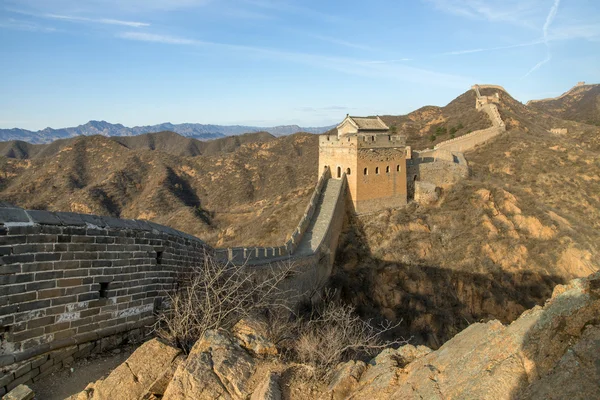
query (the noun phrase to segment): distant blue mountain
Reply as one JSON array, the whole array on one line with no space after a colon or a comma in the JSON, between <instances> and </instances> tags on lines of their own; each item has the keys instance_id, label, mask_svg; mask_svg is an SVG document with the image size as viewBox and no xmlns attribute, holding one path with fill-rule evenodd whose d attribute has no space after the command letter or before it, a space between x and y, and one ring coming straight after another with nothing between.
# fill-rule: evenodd
<instances>
[{"instance_id":1,"label":"distant blue mountain","mask_svg":"<svg viewBox=\"0 0 600 400\"><path fill-rule=\"evenodd\" d=\"M137 126L132 128L126 127L121 124L114 124L104 121L89 121L88 123L74 127L57 129L47 128L36 132L18 128L8 129L0 129L0 141L20 140L35 144L49 143L55 140L84 135L85 136L97 135L110 136L135 136L140 134L167 131L175 132L183 136L204 140L218 139L222 137L247 133L265 131L277 136L287 135L299 132L305 132L319 134L329 130L334 126L322 127L302 127L295 125L291 125L271 127L260 127L235 125L231 126L189 123L179 124L164 123L156 125L144 126Z\"/></svg>"}]
</instances>

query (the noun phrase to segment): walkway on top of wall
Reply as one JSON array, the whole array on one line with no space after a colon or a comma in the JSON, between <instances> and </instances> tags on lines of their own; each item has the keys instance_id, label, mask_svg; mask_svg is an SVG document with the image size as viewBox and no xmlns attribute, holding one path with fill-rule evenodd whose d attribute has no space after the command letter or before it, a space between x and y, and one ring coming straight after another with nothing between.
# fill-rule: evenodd
<instances>
[{"instance_id":1,"label":"walkway on top of wall","mask_svg":"<svg viewBox=\"0 0 600 400\"><path fill-rule=\"evenodd\" d=\"M331 223L335 209L339 196L343 195L343 181L340 179L328 179L325 183L325 185L316 207L313 217L296 251L292 256L304 256L312 254L316 252L321 244L328 229Z\"/></svg>"}]
</instances>

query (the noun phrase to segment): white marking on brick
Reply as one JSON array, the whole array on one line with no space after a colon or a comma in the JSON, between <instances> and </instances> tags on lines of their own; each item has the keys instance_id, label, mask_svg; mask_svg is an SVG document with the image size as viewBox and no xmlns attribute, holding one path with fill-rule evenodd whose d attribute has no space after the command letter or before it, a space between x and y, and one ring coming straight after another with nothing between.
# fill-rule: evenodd
<instances>
[{"instance_id":1,"label":"white marking on brick","mask_svg":"<svg viewBox=\"0 0 600 400\"><path fill-rule=\"evenodd\" d=\"M83 302L68 304L66 307L67 312L71 312L78 311L85 309L87 309L89 305L89 301L85 301Z\"/></svg>"},{"instance_id":2,"label":"white marking on brick","mask_svg":"<svg viewBox=\"0 0 600 400\"><path fill-rule=\"evenodd\" d=\"M56 322L71 321L76 320L80 318L80 312L67 312L69 313L64 313L58 316Z\"/></svg>"}]
</instances>

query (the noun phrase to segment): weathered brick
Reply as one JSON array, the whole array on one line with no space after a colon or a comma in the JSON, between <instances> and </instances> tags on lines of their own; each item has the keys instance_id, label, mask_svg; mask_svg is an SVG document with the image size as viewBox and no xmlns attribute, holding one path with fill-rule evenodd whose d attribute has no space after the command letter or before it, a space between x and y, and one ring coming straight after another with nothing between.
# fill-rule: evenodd
<instances>
[{"instance_id":1,"label":"weathered brick","mask_svg":"<svg viewBox=\"0 0 600 400\"><path fill-rule=\"evenodd\" d=\"M74 336L77 332L77 330L75 329L67 329L69 330L65 330L54 333L54 340L60 340Z\"/></svg>"},{"instance_id":2,"label":"weathered brick","mask_svg":"<svg viewBox=\"0 0 600 400\"><path fill-rule=\"evenodd\" d=\"M24 312L33 310L45 308L49 306L50 306L50 300L40 300L36 301L24 303L19 304L19 310Z\"/></svg>"},{"instance_id":3,"label":"weathered brick","mask_svg":"<svg viewBox=\"0 0 600 400\"><path fill-rule=\"evenodd\" d=\"M46 309L45 310L46 315L54 315L61 314L65 312L66 306L64 305L56 305L58 306L53 306Z\"/></svg>"},{"instance_id":4,"label":"weathered brick","mask_svg":"<svg viewBox=\"0 0 600 400\"><path fill-rule=\"evenodd\" d=\"M27 236L23 235L7 235L9 236L4 236L0 237L0 245L13 245L17 244L26 243L27 239Z\"/></svg>"},{"instance_id":5,"label":"weathered brick","mask_svg":"<svg viewBox=\"0 0 600 400\"><path fill-rule=\"evenodd\" d=\"M80 268L80 261L76 260L62 260L60 261L54 262L54 269L56 270L60 270L75 269Z\"/></svg>"},{"instance_id":6,"label":"weathered brick","mask_svg":"<svg viewBox=\"0 0 600 400\"><path fill-rule=\"evenodd\" d=\"M30 292L26 293L18 294L8 296L8 300L9 304L19 304L23 302L25 302L32 301L36 299L36 293L34 292Z\"/></svg>"},{"instance_id":7,"label":"weathered brick","mask_svg":"<svg viewBox=\"0 0 600 400\"><path fill-rule=\"evenodd\" d=\"M2 257L2 261L6 264L27 263L33 262L34 260L34 255L32 254L20 254L18 255L10 255L4 256Z\"/></svg>"},{"instance_id":8,"label":"weathered brick","mask_svg":"<svg viewBox=\"0 0 600 400\"><path fill-rule=\"evenodd\" d=\"M32 369L38 368L42 365L47 361L48 357L47 355L43 355L36 357L31 360L31 365Z\"/></svg>"},{"instance_id":9,"label":"weathered brick","mask_svg":"<svg viewBox=\"0 0 600 400\"><path fill-rule=\"evenodd\" d=\"M84 318L92 316L99 314L100 310L100 308L96 308L92 309L88 309L83 311L81 311L81 318Z\"/></svg>"},{"instance_id":10,"label":"weathered brick","mask_svg":"<svg viewBox=\"0 0 600 400\"><path fill-rule=\"evenodd\" d=\"M69 278L67 279L59 279L57 282L57 286L60 287L68 287L81 285L83 282L82 278Z\"/></svg>"},{"instance_id":11,"label":"weathered brick","mask_svg":"<svg viewBox=\"0 0 600 400\"><path fill-rule=\"evenodd\" d=\"M82 252L76 252L72 253L75 259L80 260L94 260L98 259L98 254L96 253ZM65 254L69 254L67 253L62 253Z\"/></svg>"},{"instance_id":12,"label":"weathered brick","mask_svg":"<svg viewBox=\"0 0 600 400\"><path fill-rule=\"evenodd\" d=\"M79 277L88 276L89 274L89 270L85 269L75 269L71 270L65 270L64 273L64 277L66 278Z\"/></svg>"},{"instance_id":13,"label":"weathered brick","mask_svg":"<svg viewBox=\"0 0 600 400\"><path fill-rule=\"evenodd\" d=\"M70 346L63 349L54 352L50 354L50 359L51 357L54 361L56 363L72 355L76 352L77 352L78 348L77 346Z\"/></svg>"},{"instance_id":14,"label":"weathered brick","mask_svg":"<svg viewBox=\"0 0 600 400\"><path fill-rule=\"evenodd\" d=\"M78 328L77 329L77 333L79 334L93 331L98 329L99 327L99 323L92 323L92 324L81 326Z\"/></svg>"},{"instance_id":15,"label":"weathered brick","mask_svg":"<svg viewBox=\"0 0 600 400\"><path fill-rule=\"evenodd\" d=\"M57 226L44 225L40 227L40 232L44 234L55 234L57 235L62 234L62 227L58 226Z\"/></svg>"},{"instance_id":16,"label":"weathered brick","mask_svg":"<svg viewBox=\"0 0 600 400\"><path fill-rule=\"evenodd\" d=\"M73 303L77 302L77 296L75 295L71 295L73 296L68 296L56 298L52 299L52 306L55 306L64 304Z\"/></svg>"},{"instance_id":17,"label":"weathered brick","mask_svg":"<svg viewBox=\"0 0 600 400\"><path fill-rule=\"evenodd\" d=\"M53 243L57 242L58 235L49 235L39 234L37 235L29 235L25 238L27 238L27 243Z\"/></svg>"},{"instance_id":18,"label":"weathered brick","mask_svg":"<svg viewBox=\"0 0 600 400\"><path fill-rule=\"evenodd\" d=\"M43 364L39 366L40 371L43 372L47 370L55 364L53 359L52 358L48 358Z\"/></svg>"},{"instance_id":19,"label":"weathered brick","mask_svg":"<svg viewBox=\"0 0 600 400\"><path fill-rule=\"evenodd\" d=\"M52 280L48 280L50 281L44 281L34 282L27 284L26 289L28 291L37 291L45 289L50 289L55 287L56 285L56 281Z\"/></svg>"},{"instance_id":20,"label":"weathered brick","mask_svg":"<svg viewBox=\"0 0 600 400\"><path fill-rule=\"evenodd\" d=\"M30 382L33 378L39 375L40 373L39 369L33 369L35 370L30 370L29 372L14 380L14 381L7 385L7 389L9 392L21 384L25 384Z\"/></svg>"},{"instance_id":21,"label":"weathered brick","mask_svg":"<svg viewBox=\"0 0 600 400\"><path fill-rule=\"evenodd\" d=\"M35 279L38 280L49 280L58 279L63 277L63 271L45 271L43 272L39 272L35 274Z\"/></svg>"},{"instance_id":22,"label":"weathered brick","mask_svg":"<svg viewBox=\"0 0 600 400\"><path fill-rule=\"evenodd\" d=\"M61 254L59 253L37 253L39 254L35 254L35 261L41 261L39 262L48 261L57 261L61 259Z\"/></svg>"},{"instance_id":23,"label":"weathered brick","mask_svg":"<svg viewBox=\"0 0 600 400\"><path fill-rule=\"evenodd\" d=\"M98 292L90 292L92 293L87 293L78 295L77 300L78 301L83 301L94 300L98 299L100 295L99 294Z\"/></svg>"},{"instance_id":24,"label":"weathered brick","mask_svg":"<svg viewBox=\"0 0 600 400\"><path fill-rule=\"evenodd\" d=\"M5 296L7 295L20 293L24 291L26 286L25 284L21 284L17 285L11 285L0 287L0 296Z\"/></svg>"},{"instance_id":25,"label":"weathered brick","mask_svg":"<svg viewBox=\"0 0 600 400\"><path fill-rule=\"evenodd\" d=\"M59 288L54 288L52 289L42 290L38 292L38 299L46 299L58 297L63 296L65 293L65 289Z\"/></svg>"},{"instance_id":26,"label":"weathered brick","mask_svg":"<svg viewBox=\"0 0 600 400\"><path fill-rule=\"evenodd\" d=\"M18 378L22 376L26 373L32 370L30 362L25 362L15 370L14 369L14 374L13 372L15 378Z\"/></svg>"},{"instance_id":27,"label":"weathered brick","mask_svg":"<svg viewBox=\"0 0 600 400\"><path fill-rule=\"evenodd\" d=\"M0 260L0 275L16 274L17 273L21 272L21 267L19 264L3 265L1 264L3 261L1 257Z\"/></svg>"},{"instance_id":28,"label":"weathered brick","mask_svg":"<svg viewBox=\"0 0 600 400\"><path fill-rule=\"evenodd\" d=\"M67 322L62 322L46 326L44 329L44 333L46 334L53 333L68 329L70 328L70 322L66 321Z\"/></svg>"},{"instance_id":29,"label":"weathered brick","mask_svg":"<svg viewBox=\"0 0 600 400\"><path fill-rule=\"evenodd\" d=\"M103 244L111 244L115 242L115 239L112 237L101 236L97 236L95 239L96 243Z\"/></svg>"},{"instance_id":30,"label":"weathered brick","mask_svg":"<svg viewBox=\"0 0 600 400\"><path fill-rule=\"evenodd\" d=\"M62 364L61 363L57 363L50 366L45 370L41 372L40 372L38 376L34 378L34 382L36 382L42 379L47 376L52 374L58 371L62 368ZM49 360L52 361L54 360Z\"/></svg>"},{"instance_id":31,"label":"weathered brick","mask_svg":"<svg viewBox=\"0 0 600 400\"><path fill-rule=\"evenodd\" d=\"M92 285L81 285L83 286L78 286L66 288L65 295L73 295L77 294L86 293L94 290L96 289L93 289Z\"/></svg>"},{"instance_id":32,"label":"weathered brick","mask_svg":"<svg viewBox=\"0 0 600 400\"><path fill-rule=\"evenodd\" d=\"M37 272L50 271L54 269L54 265L53 262L31 262L33 263L24 264L20 267L23 273L33 272Z\"/></svg>"},{"instance_id":33,"label":"weathered brick","mask_svg":"<svg viewBox=\"0 0 600 400\"><path fill-rule=\"evenodd\" d=\"M95 238L92 236L72 236L71 242L74 243L93 243L95 242Z\"/></svg>"},{"instance_id":34,"label":"weathered brick","mask_svg":"<svg viewBox=\"0 0 600 400\"><path fill-rule=\"evenodd\" d=\"M13 335L13 341L15 342L19 342L36 337L44 335L44 328L38 328L30 330L29 330L17 333Z\"/></svg>"}]
</instances>

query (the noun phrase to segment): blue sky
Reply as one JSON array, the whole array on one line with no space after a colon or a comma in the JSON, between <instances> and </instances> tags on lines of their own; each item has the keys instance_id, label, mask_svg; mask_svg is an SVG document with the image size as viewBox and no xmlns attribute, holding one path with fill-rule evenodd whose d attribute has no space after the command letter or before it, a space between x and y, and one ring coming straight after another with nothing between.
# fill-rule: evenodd
<instances>
[{"instance_id":1,"label":"blue sky","mask_svg":"<svg viewBox=\"0 0 600 400\"><path fill-rule=\"evenodd\" d=\"M29 129L74 126L95 118L130 126L168 122L188 122L269 126L283 124L318 126L340 122L347 113L361 115L406 113L425 105L443 105L470 88L473 83L499 83L520 101L559 95L579 81L600 83L600 2L596 0L373 0L366 1L268 0L0 0L0 128L20 127Z\"/></svg>"}]
</instances>

